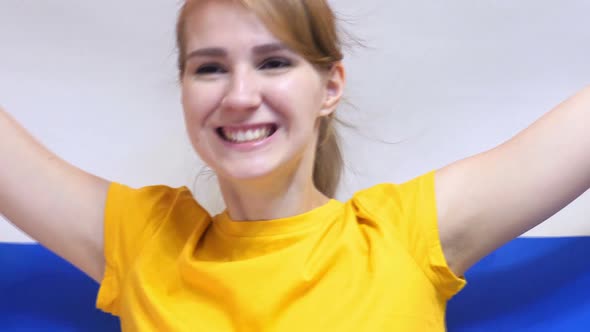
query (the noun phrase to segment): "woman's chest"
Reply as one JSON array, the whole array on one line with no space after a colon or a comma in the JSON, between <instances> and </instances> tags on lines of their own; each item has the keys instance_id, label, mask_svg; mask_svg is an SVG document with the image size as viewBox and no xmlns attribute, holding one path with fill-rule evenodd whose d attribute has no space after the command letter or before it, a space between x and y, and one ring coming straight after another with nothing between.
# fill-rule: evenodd
<instances>
[{"instance_id":1,"label":"woman's chest","mask_svg":"<svg viewBox=\"0 0 590 332\"><path fill-rule=\"evenodd\" d=\"M367 331L372 330L443 331L445 304L424 274L402 248L374 243L369 246L343 241L327 245L297 246L253 258L236 261L200 261L185 257L164 257L139 260L126 285L122 302L125 309L121 317L123 326L130 330L153 331L301 331Z\"/></svg>"}]
</instances>

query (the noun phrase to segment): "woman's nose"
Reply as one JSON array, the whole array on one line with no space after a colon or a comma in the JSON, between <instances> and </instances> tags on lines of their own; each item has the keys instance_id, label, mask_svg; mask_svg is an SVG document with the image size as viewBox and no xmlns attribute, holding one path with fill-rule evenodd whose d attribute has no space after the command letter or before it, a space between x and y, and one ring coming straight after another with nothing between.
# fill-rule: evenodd
<instances>
[{"instance_id":1,"label":"woman's nose","mask_svg":"<svg viewBox=\"0 0 590 332\"><path fill-rule=\"evenodd\" d=\"M235 71L231 76L226 93L222 101L222 107L229 110L254 110L258 109L262 101L262 99L259 87L254 70L248 69L241 69Z\"/></svg>"}]
</instances>

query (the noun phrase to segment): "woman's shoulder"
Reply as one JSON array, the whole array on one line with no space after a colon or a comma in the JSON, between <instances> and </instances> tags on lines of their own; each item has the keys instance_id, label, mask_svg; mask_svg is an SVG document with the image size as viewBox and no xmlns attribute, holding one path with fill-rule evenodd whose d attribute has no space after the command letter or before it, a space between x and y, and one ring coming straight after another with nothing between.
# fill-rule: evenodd
<instances>
[{"instance_id":1,"label":"woman's shoulder","mask_svg":"<svg viewBox=\"0 0 590 332\"><path fill-rule=\"evenodd\" d=\"M180 194L191 191L185 186L180 186L176 187L163 184L156 184L141 186L135 186L119 182L114 181L110 183L110 185L112 190L115 190L125 192L128 194L145 196L148 197L152 195L171 194L176 193Z\"/></svg>"},{"instance_id":2,"label":"woman's shoulder","mask_svg":"<svg viewBox=\"0 0 590 332\"><path fill-rule=\"evenodd\" d=\"M417 203L434 199L434 170L423 174L406 181L397 183L387 182L379 183L356 192L351 199L352 202L371 207L372 208L378 208L393 205L405 205L410 202Z\"/></svg>"},{"instance_id":3,"label":"woman's shoulder","mask_svg":"<svg viewBox=\"0 0 590 332\"><path fill-rule=\"evenodd\" d=\"M188 187L184 186L175 187L161 184L138 187L134 187L117 182L111 182L108 195L107 204L107 208L116 209L123 209L127 211L134 212L147 217L147 214L164 216L181 211L185 213L209 215L208 213L197 201Z\"/></svg>"}]
</instances>

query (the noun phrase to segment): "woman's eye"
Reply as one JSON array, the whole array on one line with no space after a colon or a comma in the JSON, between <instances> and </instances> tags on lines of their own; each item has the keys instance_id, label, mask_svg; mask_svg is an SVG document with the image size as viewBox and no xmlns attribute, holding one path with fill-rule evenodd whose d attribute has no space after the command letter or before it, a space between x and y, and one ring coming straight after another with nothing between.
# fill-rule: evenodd
<instances>
[{"instance_id":1,"label":"woman's eye","mask_svg":"<svg viewBox=\"0 0 590 332\"><path fill-rule=\"evenodd\" d=\"M225 71L221 66L212 64L207 64L209 65L204 65L199 67L196 71L196 74L203 75L220 74L225 72Z\"/></svg>"},{"instance_id":2,"label":"woman's eye","mask_svg":"<svg viewBox=\"0 0 590 332\"><path fill-rule=\"evenodd\" d=\"M269 69L269 70L286 68L291 66L291 62L289 61L290 60L273 58L274 59L269 59L265 61L261 64L259 68L262 69Z\"/></svg>"}]
</instances>

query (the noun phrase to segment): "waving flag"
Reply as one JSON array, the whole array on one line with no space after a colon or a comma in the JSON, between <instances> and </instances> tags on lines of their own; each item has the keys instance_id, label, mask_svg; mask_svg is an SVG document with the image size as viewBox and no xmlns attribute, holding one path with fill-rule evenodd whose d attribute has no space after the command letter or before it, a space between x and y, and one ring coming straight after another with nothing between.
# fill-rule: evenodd
<instances>
[{"instance_id":1,"label":"waving flag","mask_svg":"<svg viewBox=\"0 0 590 332\"><path fill-rule=\"evenodd\" d=\"M352 169L338 198L345 200L353 191L378 182L399 182L499 144L521 130L568 95L588 84L590 44L589 1L479 1L463 0L447 2L354 0L333 0L338 12L351 13L355 24L344 27L368 42L368 49L348 54L350 100L358 111L343 107L343 117L358 126L358 132L344 134L346 164ZM136 186L164 183L172 186L190 184L201 166L186 142L178 98L177 76L172 48L177 1L162 0L44 1L1 0L0 6L0 103L42 141L63 158L92 173ZM590 195L586 194L546 223L495 251L467 272L468 286L449 303L448 324L450 332L501 331L590 331ZM0 331L118 331L117 320L93 308L98 285L69 264L42 248L0 218Z\"/></svg>"}]
</instances>

